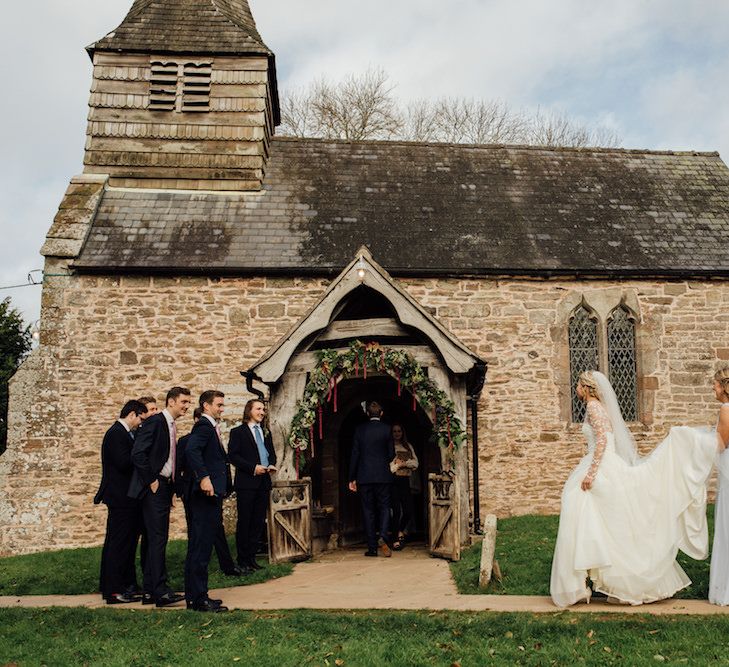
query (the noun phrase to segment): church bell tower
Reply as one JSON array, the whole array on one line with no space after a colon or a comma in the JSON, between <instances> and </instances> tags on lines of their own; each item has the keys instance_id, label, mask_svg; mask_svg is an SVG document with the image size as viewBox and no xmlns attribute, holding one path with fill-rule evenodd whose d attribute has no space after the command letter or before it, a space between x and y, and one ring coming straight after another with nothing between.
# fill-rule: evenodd
<instances>
[{"instance_id":1,"label":"church bell tower","mask_svg":"<svg viewBox=\"0 0 729 667\"><path fill-rule=\"evenodd\" d=\"M83 173L108 175L110 187L232 191L256 191L262 188L271 137L280 117L274 55L261 39L247 0L137 0L118 28L87 48L94 64Z\"/></svg>"}]
</instances>

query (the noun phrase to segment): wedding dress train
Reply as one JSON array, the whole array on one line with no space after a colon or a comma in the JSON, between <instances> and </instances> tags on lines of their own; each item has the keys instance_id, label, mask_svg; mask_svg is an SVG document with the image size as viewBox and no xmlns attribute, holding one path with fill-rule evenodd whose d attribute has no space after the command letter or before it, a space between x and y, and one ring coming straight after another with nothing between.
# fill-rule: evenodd
<instances>
[{"instance_id":1,"label":"wedding dress train","mask_svg":"<svg viewBox=\"0 0 729 667\"><path fill-rule=\"evenodd\" d=\"M709 429L674 427L649 456L631 463L616 453L615 436L603 404L591 401L583 430L588 442L588 452L571 474L564 486L558 534L552 566L550 592L556 606L565 607L582 600L589 600L592 592L586 580L592 580L592 589L629 604L642 604L669 597L692 582L675 560L679 549L693 558L702 559L708 555L708 532L706 520L706 483L716 457L717 447L715 432ZM595 462L593 486L588 492L581 489L581 483Z\"/></svg>"}]
</instances>

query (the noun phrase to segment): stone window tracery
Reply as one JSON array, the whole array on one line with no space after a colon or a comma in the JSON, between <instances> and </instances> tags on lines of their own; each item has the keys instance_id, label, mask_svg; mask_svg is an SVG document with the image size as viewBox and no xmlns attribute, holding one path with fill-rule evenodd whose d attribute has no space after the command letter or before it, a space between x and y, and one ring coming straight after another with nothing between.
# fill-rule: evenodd
<instances>
[{"instance_id":1,"label":"stone window tracery","mask_svg":"<svg viewBox=\"0 0 729 667\"><path fill-rule=\"evenodd\" d=\"M581 372L598 368L598 350L597 319L595 314L589 310L584 303L579 306L573 312L569 322L569 341L572 420L576 422L584 420L585 414L585 403L578 398L576 391L577 383Z\"/></svg>"},{"instance_id":2,"label":"stone window tracery","mask_svg":"<svg viewBox=\"0 0 729 667\"><path fill-rule=\"evenodd\" d=\"M622 304L611 312L607 325L608 376L616 394L625 421L637 421L637 383L635 319L625 306Z\"/></svg>"},{"instance_id":3,"label":"stone window tracery","mask_svg":"<svg viewBox=\"0 0 729 667\"><path fill-rule=\"evenodd\" d=\"M582 422L585 417L585 405L578 397L576 391L577 382L581 373L588 370L599 370L605 373L614 387L621 411L626 422L638 421L638 408L636 334L636 316L623 301L609 312L605 322L584 300L571 313L568 327L571 397L571 417L573 422Z\"/></svg>"}]
</instances>

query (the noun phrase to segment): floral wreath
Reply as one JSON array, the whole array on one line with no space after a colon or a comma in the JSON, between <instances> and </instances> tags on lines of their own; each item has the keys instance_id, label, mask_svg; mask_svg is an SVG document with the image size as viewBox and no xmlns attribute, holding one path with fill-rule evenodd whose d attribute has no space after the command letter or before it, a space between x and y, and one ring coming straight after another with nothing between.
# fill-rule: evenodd
<instances>
[{"instance_id":1,"label":"floral wreath","mask_svg":"<svg viewBox=\"0 0 729 667\"><path fill-rule=\"evenodd\" d=\"M387 373L397 379L397 392L400 397L404 386L413 396L413 412L418 404L432 411L433 437L440 447L447 449L451 456L467 437L460 421L455 413L455 405L442 390L435 385L412 355L402 350L384 347L376 342L365 343L356 339L344 352L328 349L316 351L317 365L311 373L302 400L298 401L287 442L297 453L296 462L298 475L299 458L307 448L311 450L310 457L314 458L315 426L318 422L319 438L323 437L324 403L331 403L335 414L338 409L338 382L343 379L362 376L366 381L368 369Z\"/></svg>"}]
</instances>

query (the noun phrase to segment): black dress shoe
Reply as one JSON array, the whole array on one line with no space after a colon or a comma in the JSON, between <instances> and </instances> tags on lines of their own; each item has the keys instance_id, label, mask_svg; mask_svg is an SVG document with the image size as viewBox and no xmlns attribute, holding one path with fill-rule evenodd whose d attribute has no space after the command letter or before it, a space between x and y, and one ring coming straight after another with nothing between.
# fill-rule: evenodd
<instances>
[{"instance_id":1,"label":"black dress shoe","mask_svg":"<svg viewBox=\"0 0 729 667\"><path fill-rule=\"evenodd\" d=\"M364 553L364 555L367 557L377 557L378 555L377 550L369 550Z\"/></svg>"},{"instance_id":2,"label":"black dress shoe","mask_svg":"<svg viewBox=\"0 0 729 667\"><path fill-rule=\"evenodd\" d=\"M133 597L129 596L125 593L117 593L109 595L105 599L107 604L122 604L131 603L137 601L137 599Z\"/></svg>"},{"instance_id":3,"label":"black dress shoe","mask_svg":"<svg viewBox=\"0 0 729 667\"><path fill-rule=\"evenodd\" d=\"M227 576L234 576L238 577L243 575L243 570L235 564L233 567L229 569L224 571L224 575Z\"/></svg>"},{"instance_id":4,"label":"black dress shoe","mask_svg":"<svg viewBox=\"0 0 729 667\"><path fill-rule=\"evenodd\" d=\"M135 602L143 599L144 592L134 587L130 587L125 590L124 594L128 597L132 598Z\"/></svg>"},{"instance_id":5,"label":"black dress shoe","mask_svg":"<svg viewBox=\"0 0 729 667\"><path fill-rule=\"evenodd\" d=\"M209 599L193 604L191 607L192 610L201 612L218 613L227 612L229 609L221 604L216 604L215 601Z\"/></svg>"},{"instance_id":6,"label":"black dress shoe","mask_svg":"<svg viewBox=\"0 0 729 667\"><path fill-rule=\"evenodd\" d=\"M156 607L164 607L172 605L184 600L184 595L173 593L166 593L155 600Z\"/></svg>"},{"instance_id":7,"label":"black dress shoe","mask_svg":"<svg viewBox=\"0 0 729 667\"><path fill-rule=\"evenodd\" d=\"M209 602L214 605L218 606L222 605L222 600L220 599L208 598L208 602ZM194 608L195 604L192 602L188 600L187 602L186 600L186 606L188 610L192 610Z\"/></svg>"},{"instance_id":8,"label":"black dress shoe","mask_svg":"<svg viewBox=\"0 0 729 667\"><path fill-rule=\"evenodd\" d=\"M248 564L249 569L255 571L263 569L263 567L259 565L255 559L252 559Z\"/></svg>"},{"instance_id":9,"label":"black dress shoe","mask_svg":"<svg viewBox=\"0 0 729 667\"><path fill-rule=\"evenodd\" d=\"M143 593L142 598L142 604L145 605L149 605L154 604L154 600L153 596L149 593Z\"/></svg>"}]
</instances>

